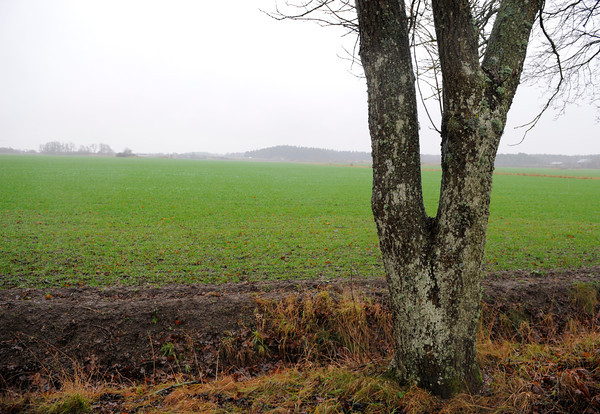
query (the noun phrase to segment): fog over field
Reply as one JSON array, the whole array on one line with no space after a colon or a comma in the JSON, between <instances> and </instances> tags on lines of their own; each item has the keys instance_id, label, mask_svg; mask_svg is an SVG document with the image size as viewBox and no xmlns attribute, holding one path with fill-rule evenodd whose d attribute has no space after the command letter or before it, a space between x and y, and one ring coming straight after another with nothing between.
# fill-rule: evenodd
<instances>
[{"instance_id":1,"label":"fog over field","mask_svg":"<svg viewBox=\"0 0 600 414\"><path fill-rule=\"evenodd\" d=\"M344 48L352 50L355 39L333 28L321 28L314 24L273 20L259 10L275 10L275 0L233 0L224 2L113 0L94 1L62 0L5 0L0 3L0 91L0 147L38 150L41 144L54 140L82 145L103 142L120 152L127 147L138 153L201 152L219 153L242 152L278 145L290 145L352 151L370 151L367 117L366 85L358 65L344 59ZM600 154L600 142L595 108L582 104L568 108L565 115L555 120L556 113L547 113L521 145L511 146L521 141L523 130L515 130L514 126L530 121L541 107L548 85L541 83L522 88L516 97L499 153ZM422 154L439 154L439 140L426 117L421 118Z\"/></svg>"}]
</instances>

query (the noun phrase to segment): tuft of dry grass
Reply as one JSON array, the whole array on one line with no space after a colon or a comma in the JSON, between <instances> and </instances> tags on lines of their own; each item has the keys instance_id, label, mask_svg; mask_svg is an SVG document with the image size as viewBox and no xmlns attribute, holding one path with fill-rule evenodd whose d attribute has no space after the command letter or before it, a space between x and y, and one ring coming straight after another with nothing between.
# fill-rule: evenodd
<instances>
[{"instance_id":1,"label":"tuft of dry grass","mask_svg":"<svg viewBox=\"0 0 600 414\"><path fill-rule=\"evenodd\" d=\"M392 327L391 315L382 305L365 296L358 297L349 290L334 298L329 291L323 290L314 295L291 295L281 301L258 301L259 309L257 315L257 331L261 339L260 344L272 355L278 355L286 361L296 363L337 361L341 358L350 359L357 363L369 363L387 357L391 349L390 342Z\"/></svg>"},{"instance_id":2,"label":"tuft of dry grass","mask_svg":"<svg viewBox=\"0 0 600 414\"><path fill-rule=\"evenodd\" d=\"M569 293L570 296L577 306L584 312L591 315L593 314L599 302L598 296L600 288L597 282L595 283L587 282L589 283L577 282L573 284L573 285Z\"/></svg>"},{"instance_id":3,"label":"tuft of dry grass","mask_svg":"<svg viewBox=\"0 0 600 414\"><path fill-rule=\"evenodd\" d=\"M98 398L105 386L99 384L83 381L78 376L71 379L65 379L59 389L40 393L19 395L15 393L8 394L0 398L0 412L4 413L75 414L92 413L92 401Z\"/></svg>"}]
</instances>

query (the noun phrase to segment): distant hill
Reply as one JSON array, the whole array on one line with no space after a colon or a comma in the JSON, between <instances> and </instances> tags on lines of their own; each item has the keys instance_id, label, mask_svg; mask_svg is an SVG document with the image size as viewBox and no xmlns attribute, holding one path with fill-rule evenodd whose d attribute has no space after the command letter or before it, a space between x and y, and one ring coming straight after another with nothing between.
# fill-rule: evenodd
<instances>
[{"instance_id":1,"label":"distant hill","mask_svg":"<svg viewBox=\"0 0 600 414\"><path fill-rule=\"evenodd\" d=\"M248 151L243 154L244 158L256 160L291 162L323 163L346 164L371 164L371 156L369 152L347 151L338 151L325 149L290 146L286 146L282 145L253 151Z\"/></svg>"}]
</instances>

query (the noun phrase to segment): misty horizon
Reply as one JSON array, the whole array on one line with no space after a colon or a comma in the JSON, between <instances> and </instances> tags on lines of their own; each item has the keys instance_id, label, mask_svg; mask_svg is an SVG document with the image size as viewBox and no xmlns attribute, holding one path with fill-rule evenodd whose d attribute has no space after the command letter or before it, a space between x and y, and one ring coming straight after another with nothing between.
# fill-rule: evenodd
<instances>
[{"instance_id":1,"label":"misty horizon","mask_svg":"<svg viewBox=\"0 0 600 414\"><path fill-rule=\"evenodd\" d=\"M35 150L48 141L74 142L77 146L103 142L118 152L128 148L138 153L177 153L202 152L225 154L281 145L331 148L340 151L370 151L371 145L368 127L366 85L359 67L339 57L345 48L352 50L354 39L333 28L325 29L309 23L275 21L260 11L274 9L275 0L264 0L203 4L187 0L175 3L131 1L75 2L67 0L21 2L17 0L0 1L0 54L3 58L0 79L0 146ZM555 119L557 112L548 111L523 141L525 130L514 128L532 120L543 107L550 85L521 84L510 113L498 153L600 154L596 108L579 102L566 108L566 113ZM420 106L421 153L440 154L440 138ZM221 26L219 16L226 16L229 24ZM433 113L433 121L439 123L439 114Z\"/></svg>"},{"instance_id":2,"label":"misty horizon","mask_svg":"<svg viewBox=\"0 0 600 414\"><path fill-rule=\"evenodd\" d=\"M134 149L126 147L121 151L117 151L105 144L101 143L91 144L78 147L72 143L62 143L54 141L70 148L68 151L62 151L55 152L45 151L41 148L37 149L29 149L6 147L0 146L0 154L18 153L23 154L56 155L70 155L74 156L81 155L99 155L112 156L125 153L134 156L174 156L199 155L217 157L230 157L237 158L247 156L252 153L259 153L267 151L299 151L310 150L342 154L346 153L367 156L371 156L371 151L339 150L321 147L314 147L298 146L282 144L245 151L235 151L224 153L215 153L207 151L191 151L178 153L170 151L150 153L135 151ZM600 157L600 154L557 154L538 152L540 153L498 153L498 156L511 156L515 157L523 155L533 157L567 157L571 158L586 157ZM103 152L95 151L89 147L96 148L105 145L110 152ZM440 158L441 154L421 153L422 157Z\"/></svg>"}]
</instances>

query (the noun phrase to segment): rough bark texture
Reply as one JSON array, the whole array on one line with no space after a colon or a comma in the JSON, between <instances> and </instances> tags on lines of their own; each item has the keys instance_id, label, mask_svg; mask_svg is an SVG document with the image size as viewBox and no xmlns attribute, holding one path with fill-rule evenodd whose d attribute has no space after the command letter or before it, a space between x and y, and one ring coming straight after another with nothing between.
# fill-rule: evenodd
<instances>
[{"instance_id":1,"label":"rough bark texture","mask_svg":"<svg viewBox=\"0 0 600 414\"><path fill-rule=\"evenodd\" d=\"M540 0L503 0L482 65L478 53L477 38L468 0L437 0L432 2L443 80L442 147L442 180L439 206L436 218L426 216L423 202L420 173L417 104L404 1L396 0L358 0L356 5L359 19L360 53L368 84L369 118L373 159L373 185L372 208L377 226L390 294L396 333L395 371L401 382L418 384L444 397L465 390L475 390L481 383L481 375L475 359L475 337L480 309L482 264L488 218L494 160L509 108L518 84L532 24L541 6Z\"/></svg>"}]
</instances>

